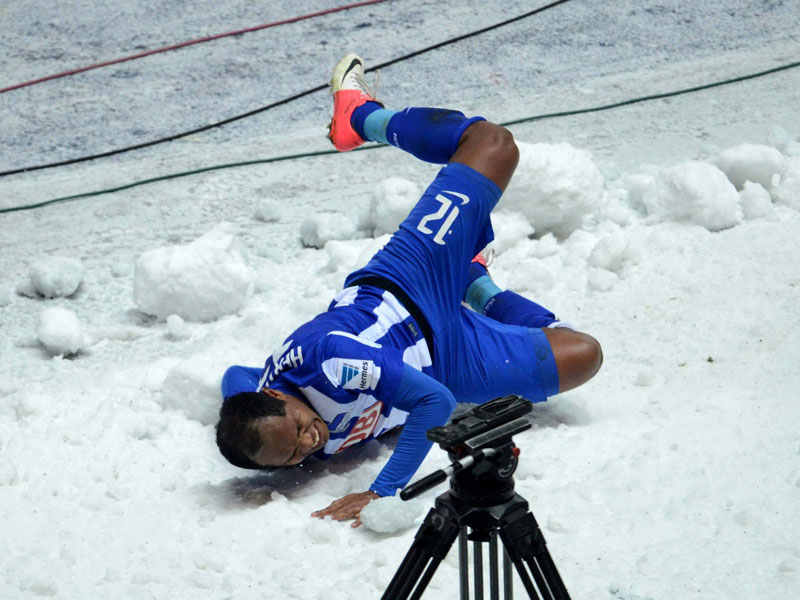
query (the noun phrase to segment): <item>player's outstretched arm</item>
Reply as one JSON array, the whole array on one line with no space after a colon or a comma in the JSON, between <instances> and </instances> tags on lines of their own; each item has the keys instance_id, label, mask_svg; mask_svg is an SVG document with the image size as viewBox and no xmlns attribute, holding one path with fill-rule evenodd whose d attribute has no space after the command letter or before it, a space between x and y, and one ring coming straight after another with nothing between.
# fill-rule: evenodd
<instances>
[{"instance_id":1,"label":"player's outstretched arm","mask_svg":"<svg viewBox=\"0 0 800 600\"><path fill-rule=\"evenodd\" d=\"M360 527L360 512L371 500L385 496L393 496L397 490L405 486L417 470L433 444L425 437L428 430L446 423L456 406L456 401L452 393L441 383L408 365L404 365L403 373L395 398L391 401L394 407L410 412L394 452L368 491L350 494L335 501L325 509L312 513L312 516L322 518L329 516L336 520L356 519L352 527Z\"/></svg>"}]
</instances>

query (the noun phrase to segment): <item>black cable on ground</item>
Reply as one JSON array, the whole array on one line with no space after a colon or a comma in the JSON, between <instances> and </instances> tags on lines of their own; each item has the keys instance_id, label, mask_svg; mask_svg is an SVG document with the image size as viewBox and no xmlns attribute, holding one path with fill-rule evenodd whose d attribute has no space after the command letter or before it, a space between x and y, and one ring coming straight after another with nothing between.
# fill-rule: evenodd
<instances>
[{"instance_id":1,"label":"black cable on ground","mask_svg":"<svg viewBox=\"0 0 800 600\"><path fill-rule=\"evenodd\" d=\"M763 71L726 80L670 92L639 97L615 103L588 108L545 114L513 120L502 124L508 126L540 120L602 111L647 101L672 97L752 79L787 70L800 66L800 62L794 62Z\"/></svg>"},{"instance_id":2,"label":"black cable on ground","mask_svg":"<svg viewBox=\"0 0 800 600\"><path fill-rule=\"evenodd\" d=\"M45 164L14 169L0 172L0 177L64 166L80 163L116 155L173 141L232 123L253 116L312 94L327 89L329 85L325 84L304 91L262 107L207 125L154 140L92 155ZM368 68L366 72L374 71L418 56L443 47L487 32L527 18L571 0L558 0L518 16L475 31L452 38Z\"/></svg>"},{"instance_id":3,"label":"black cable on ground","mask_svg":"<svg viewBox=\"0 0 800 600\"><path fill-rule=\"evenodd\" d=\"M184 177L211 171L237 167L271 163L340 153L336 149L311 152L211 166L193 170L151 178L112 188L53 199L29 205L5 208L0 208L0 214L34 209L53 204L102 195L157 182ZM798 67L800 62L795 62L758 72L736 77L721 81L664 93L648 95L606 105L539 115L507 121L499 124L506 127L533 121L577 115L603 111L648 101L673 97L757 78ZM387 144L375 144L358 148L353 152L383 148Z\"/></svg>"}]
</instances>

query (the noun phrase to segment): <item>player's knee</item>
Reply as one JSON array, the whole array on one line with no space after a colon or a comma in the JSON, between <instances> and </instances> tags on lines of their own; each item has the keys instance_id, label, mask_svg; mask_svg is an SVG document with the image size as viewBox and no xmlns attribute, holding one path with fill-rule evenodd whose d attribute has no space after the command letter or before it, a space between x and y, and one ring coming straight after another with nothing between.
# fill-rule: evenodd
<instances>
[{"instance_id":1,"label":"player's knee","mask_svg":"<svg viewBox=\"0 0 800 600\"><path fill-rule=\"evenodd\" d=\"M507 128L485 121L474 124L481 127L478 132L487 155L491 156L493 160L500 164L505 164L509 168L515 168L519 159L519 150L516 144L512 133Z\"/></svg>"},{"instance_id":2,"label":"player's knee","mask_svg":"<svg viewBox=\"0 0 800 600\"><path fill-rule=\"evenodd\" d=\"M559 391L564 392L579 386L590 380L599 370L603 361L603 354L601 344L593 337L584 333L562 328L544 330L548 338L553 352L559 375Z\"/></svg>"},{"instance_id":3,"label":"player's knee","mask_svg":"<svg viewBox=\"0 0 800 600\"><path fill-rule=\"evenodd\" d=\"M598 340L587 334L583 334L579 347L579 352L583 366L583 375L585 378L582 383L587 381L595 376L602 366L603 360L603 355L602 348Z\"/></svg>"}]
</instances>

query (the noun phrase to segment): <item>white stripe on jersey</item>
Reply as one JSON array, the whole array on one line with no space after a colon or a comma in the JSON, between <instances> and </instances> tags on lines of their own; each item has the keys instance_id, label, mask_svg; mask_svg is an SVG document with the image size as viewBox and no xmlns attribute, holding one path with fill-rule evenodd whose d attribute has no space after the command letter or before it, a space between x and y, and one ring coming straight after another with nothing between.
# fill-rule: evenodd
<instances>
[{"instance_id":1,"label":"white stripe on jersey","mask_svg":"<svg viewBox=\"0 0 800 600\"><path fill-rule=\"evenodd\" d=\"M382 346L370 340L363 339L351 333L342 331L331 331L326 335L337 335L348 338L366 345L373 348L381 348Z\"/></svg>"},{"instance_id":2,"label":"white stripe on jersey","mask_svg":"<svg viewBox=\"0 0 800 600\"><path fill-rule=\"evenodd\" d=\"M392 294L388 292L384 292L381 303L372 311L375 315L377 319L375 323L358 334L360 338L366 339L374 341L384 336L391 326L402 322L410 315L406 309L396 300Z\"/></svg>"},{"instance_id":3,"label":"white stripe on jersey","mask_svg":"<svg viewBox=\"0 0 800 600\"><path fill-rule=\"evenodd\" d=\"M417 342L414 346L410 346L406 348L403 354L403 362L421 371L423 367L428 367L432 366L432 361L428 347L425 339L423 338Z\"/></svg>"},{"instance_id":4,"label":"white stripe on jersey","mask_svg":"<svg viewBox=\"0 0 800 600\"><path fill-rule=\"evenodd\" d=\"M358 398L350 403L340 403L336 401L312 387L308 386L299 388L304 395L310 400L314 409L326 423L331 423L340 413L349 412L358 404Z\"/></svg>"},{"instance_id":5,"label":"white stripe on jersey","mask_svg":"<svg viewBox=\"0 0 800 600\"><path fill-rule=\"evenodd\" d=\"M358 293L358 285L353 287L349 287L342 290L336 295L334 299L336 302L335 307L347 306L353 304L355 300Z\"/></svg>"}]
</instances>

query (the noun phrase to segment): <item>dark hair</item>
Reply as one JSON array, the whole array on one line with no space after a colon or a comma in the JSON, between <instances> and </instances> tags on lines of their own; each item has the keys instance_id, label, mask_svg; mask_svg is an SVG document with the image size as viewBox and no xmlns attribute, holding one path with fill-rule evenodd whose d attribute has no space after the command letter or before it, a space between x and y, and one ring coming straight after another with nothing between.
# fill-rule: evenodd
<instances>
[{"instance_id":1,"label":"dark hair","mask_svg":"<svg viewBox=\"0 0 800 600\"><path fill-rule=\"evenodd\" d=\"M230 463L238 467L249 469L265 469L251 458L261 447L262 441L257 428L257 419L273 416L284 416L286 413L284 401L266 393L254 392L243 392L229 397L224 400L220 410L220 419L216 426L216 442L221 453Z\"/></svg>"}]
</instances>

